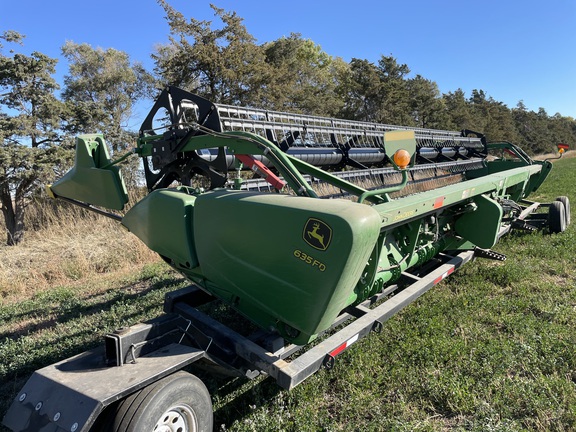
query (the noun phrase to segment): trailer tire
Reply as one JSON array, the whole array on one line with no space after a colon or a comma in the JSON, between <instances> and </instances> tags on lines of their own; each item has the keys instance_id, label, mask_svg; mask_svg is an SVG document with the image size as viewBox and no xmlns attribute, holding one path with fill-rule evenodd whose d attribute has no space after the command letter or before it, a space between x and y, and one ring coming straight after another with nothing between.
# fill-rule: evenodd
<instances>
[{"instance_id":1,"label":"trailer tire","mask_svg":"<svg viewBox=\"0 0 576 432\"><path fill-rule=\"evenodd\" d=\"M566 231L566 220L565 207L563 203L559 201L555 201L550 204L548 215L548 223L549 229L551 233L560 233Z\"/></svg>"},{"instance_id":2,"label":"trailer tire","mask_svg":"<svg viewBox=\"0 0 576 432\"><path fill-rule=\"evenodd\" d=\"M136 432L160 430L164 431L197 432L212 432L213 426L213 416L211 398L209 393L202 381L193 375L183 371L179 371L148 386L120 402L111 420L112 426L110 430L116 432Z\"/></svg>"},{"instance_id":3,"label":"trailer tire","mask_svg":"<svg viewBox=\"0 0 576 432\"><path fill-rule=\"evenodd\" d=\"M561 197L557 197L555 201L559 201L560 202L564 205L565 209L566 227L570 226L571 220L571 215L569 198L566 196L559 196Z\"/></svg>"}]
</instances>

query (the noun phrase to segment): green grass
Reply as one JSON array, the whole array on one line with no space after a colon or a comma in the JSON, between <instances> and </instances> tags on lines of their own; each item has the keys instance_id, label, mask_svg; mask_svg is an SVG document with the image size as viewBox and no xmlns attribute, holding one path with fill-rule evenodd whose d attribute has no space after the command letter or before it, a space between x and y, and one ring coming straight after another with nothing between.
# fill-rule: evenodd
<instances>
[{"instance_id":1,"label":"green grass","mask_svg":"<svg viewBox=\"0 0 576 432\"><path fill-rule=\"evenodd\" d=\"M216 431L274 431L278 430L347 431L576 431L576 349L576 229L572 225L564 234L513 233L505 237L494 249L509 256L504 263L482 260L470 263L385 324L383 332L360 341L338 358L334 370L322 370L291 391L283 391L270 379L246 380L203 376L213 397ZM160 313L164 293L182 285L184 281L159 264L146 267L133 277L102 288L92 295L93 287L62 287L41 293L19 303L0 306L0 412L4 412L18 390L33 370L98 344L103 333L118 327L150 318ZM576 158L557 161L550 177L533 199L548 201L565 194L576 204Z\"/></svg>"}]
</instances>

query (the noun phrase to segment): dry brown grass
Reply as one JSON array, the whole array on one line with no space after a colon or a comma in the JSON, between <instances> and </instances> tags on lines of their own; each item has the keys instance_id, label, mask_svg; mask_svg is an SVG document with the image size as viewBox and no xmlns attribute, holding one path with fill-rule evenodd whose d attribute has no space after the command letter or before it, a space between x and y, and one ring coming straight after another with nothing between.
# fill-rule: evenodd
<instances>
[{"instance_id":1,"label":"dry brown grass","mask_svg":"<svg viewBox=\"0 0 576 432\"><path fill-rule=\"evenodd\" d=\"M22 242L15 246L0 245L0 299L16 301L20 298L29 297L35 293L56 286L77 282L106 274L122 272L143 264L158 260L157 255L151 251L136 237L124 229L118 222L68 206L55 206L43 201L32 204L28 209L26 225L28 229ZM4 225L0 223L0 229L4 230Z\"/></svg>"}]
</instances>

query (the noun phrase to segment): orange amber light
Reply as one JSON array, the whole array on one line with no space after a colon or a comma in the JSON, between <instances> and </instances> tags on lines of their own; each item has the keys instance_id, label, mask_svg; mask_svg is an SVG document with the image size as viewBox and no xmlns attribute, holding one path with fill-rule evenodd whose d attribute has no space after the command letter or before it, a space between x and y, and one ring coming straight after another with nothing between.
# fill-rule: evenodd
<instances>
[{"instance_id":1,"label":"orange amber light","mask_svg":"<svg viewBox=\"0 0 576 432\"><path fill-rule=\"evenodd\" d=\"M394 154L393 159L395 164L401 169L405 169L410 163L411 157L408 151L407 151L403 149L398 149Z\"/></svg>"}]
</instances>

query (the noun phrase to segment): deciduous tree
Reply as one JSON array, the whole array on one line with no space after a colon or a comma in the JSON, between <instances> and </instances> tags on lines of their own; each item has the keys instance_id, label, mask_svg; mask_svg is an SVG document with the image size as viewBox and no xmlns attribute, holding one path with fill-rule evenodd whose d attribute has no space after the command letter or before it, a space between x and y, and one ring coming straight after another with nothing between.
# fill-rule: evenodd
<instances>
[{"instance_id":1,"label":"deciduous tree","mask_svg":"<svg viewBox=\"0 0 576 432\"><path fill-rule=\"evenodd\" d=\"M69 41L62 48L63 55L69 62L69 70L64 79L64 90L61 97L67 104L67 130L73 134L88 133L102 133L115 153L133 145L134 133L130 131L130 121L135 103L141 99L150 98L152 78L139 63L132 63L127 53L111 48L106 49L94 48L88 44L79 44Z\"/></svg>"}]
</instances>

